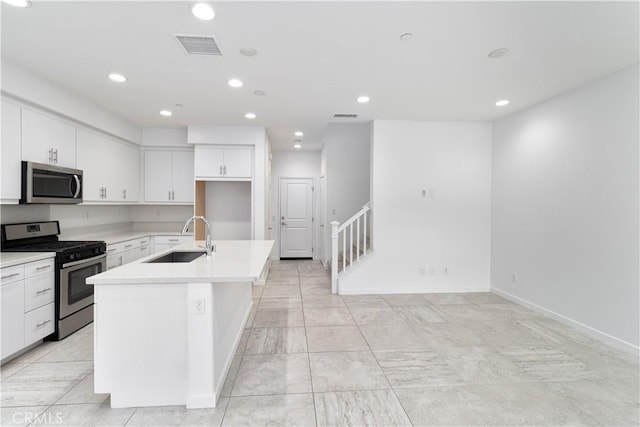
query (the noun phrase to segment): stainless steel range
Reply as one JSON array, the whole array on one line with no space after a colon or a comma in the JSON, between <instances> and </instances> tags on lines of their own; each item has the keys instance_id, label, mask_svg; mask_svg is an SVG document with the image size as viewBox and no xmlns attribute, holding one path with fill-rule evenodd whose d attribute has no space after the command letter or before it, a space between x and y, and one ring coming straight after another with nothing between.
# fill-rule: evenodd
<instances>
[{"instance_id":1,"label":"stainless steel range","mask_svg":"<svg viewBox=\"0 0 640 427\"><path fill-rule=\"evenodd\" d=\"M2 250L9 252L55 252L56 275L55 279L56 323L55 332L48 339L60 340L93 321L93 286L86 285L85 281L87 277L106 271L106 243L101 241L60 241L58 237L60 233L59 221L12 224L5 224L1 226Z\"/></svg>"}]
</instances>

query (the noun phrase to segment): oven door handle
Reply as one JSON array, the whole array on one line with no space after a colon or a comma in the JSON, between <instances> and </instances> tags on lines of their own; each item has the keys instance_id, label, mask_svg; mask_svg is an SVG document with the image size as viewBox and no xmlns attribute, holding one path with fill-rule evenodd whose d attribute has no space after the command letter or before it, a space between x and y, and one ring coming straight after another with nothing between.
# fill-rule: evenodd
<instances>
[{"instance_id":1,"label":"oven door handle","mask_svg":"<svg viewBox=\"0 0 640 427\"><path fill-rule=\"evenodd\" d=\"M106 255L103 254L98 256L90 258L72 262L68 263L62 265L62 268L66 268L86 263L88 263L95 260L106 258Z\"/></svg>"}]
</instances>

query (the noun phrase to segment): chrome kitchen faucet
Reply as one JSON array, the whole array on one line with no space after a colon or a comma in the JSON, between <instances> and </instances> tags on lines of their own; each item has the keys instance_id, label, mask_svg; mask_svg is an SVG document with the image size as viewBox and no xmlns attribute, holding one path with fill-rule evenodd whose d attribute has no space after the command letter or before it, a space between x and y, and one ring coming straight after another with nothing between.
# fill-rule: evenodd
<instances>
[{"instance_id":1,"label":"chrome kitchen faucet","mask_svg":"<svg viewBox=\"0 0 640 427\"><path fill-rule=\"evenodd\" d=\"M203 216L193 216L188 219L185 223L181 233L185 234L191 222L196 222L194 221L198 219L203 221L205 225L206 229L206 237L205 244L206 254L207 258L210 258L212 252L215 252L215 245L212 244L210 224L207 219Z\"/></svg>"}]
</instances>

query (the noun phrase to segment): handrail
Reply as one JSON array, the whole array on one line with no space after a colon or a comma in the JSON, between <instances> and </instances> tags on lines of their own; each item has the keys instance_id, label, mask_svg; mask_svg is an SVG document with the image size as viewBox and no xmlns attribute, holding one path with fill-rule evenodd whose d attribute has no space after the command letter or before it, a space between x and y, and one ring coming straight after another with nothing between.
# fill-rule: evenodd
<instances>
[{"instance_id":1,"label":"handrail","mask_svg":"<svg viewBox=\"0 0 640 427\"><path fill-rule=\"evenodd\" d=\"M354 261L354 245L355 247L355 262L359 261L361 256L366 255L367 251L368 232L367 219L367 214L371 209L371 201L364 205L362 209L341 225L336 221L331 222L331 234L332 246L331 267L332 293L339 293L338 284L339 286L338 278L339 274L338 270L340 238L342 233L342 272L353 265ZM355 237L354 236L354 222L356 226ZM348 250L347 248L347 240L349 240ZM361 228L361 219L364 225ZM349 261L347 265L347 257Z\"/></svg>"},{"instance_id":2,"label":"handrail","mask_svg":"<svg viewBox=\"0 0 640 427\"><path fill-rule=\"evenodd\" d=\"M338 230L339 232L344 230L348 226L358 219L357 218L361 216L365 213L371 209L371 202L369 202L362 206L364 207L349 219L347 220L341 225L340 226Z\"/></svg>"}]
</instances>

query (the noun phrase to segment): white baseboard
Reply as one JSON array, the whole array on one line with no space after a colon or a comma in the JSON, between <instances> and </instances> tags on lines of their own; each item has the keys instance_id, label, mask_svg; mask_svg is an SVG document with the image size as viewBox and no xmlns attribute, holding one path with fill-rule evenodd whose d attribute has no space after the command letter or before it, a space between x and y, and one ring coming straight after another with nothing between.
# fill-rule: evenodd
<instances>
[{"instance_id":1,"label":"white baseboard","mask_svg":"<svg viewBox=\"0 0 640 427\"><path fill-rule=\"evenodd\" d=\"M636 355L640 355L640 347L634 345L589 326L528 301L496 288L491 287L491 292L495 293L517 304L524 306L549 317L575 329L596 340L622 351Z\"/></svg>"},{"instance_id":2,"label":"white baseboard","mask_svg":"<svg viewBox=\"0 0 640 427\"><path fill-rule=\"evenodd\" d=\"M382 294L395 294L446 293L459 293L482 292L489 292L490 290L488 284L487 286L469 287L441 287L435 288L431 287L427 289L419 286L402 286L398 287L381 289L379 288L364 288L340 289L340 295L359 295Z\"/></svg>"}]
</instances>

